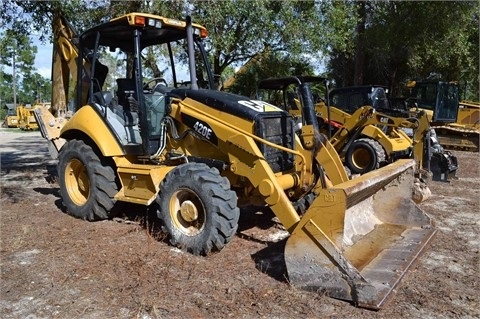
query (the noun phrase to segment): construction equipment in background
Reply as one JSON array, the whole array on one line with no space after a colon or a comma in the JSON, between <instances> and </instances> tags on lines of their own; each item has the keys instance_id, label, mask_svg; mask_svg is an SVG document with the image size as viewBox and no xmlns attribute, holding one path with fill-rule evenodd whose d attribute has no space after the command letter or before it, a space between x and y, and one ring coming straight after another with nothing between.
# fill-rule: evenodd
<instances>
[{"instance_id":1,"label":"construction equipment in background","mask_svg":"<svg viewBox=\"0 0 480 319\"><path fill-rule=\"evenodd\" d=\"M38 108L43 108L47 110L50 108L50 103L46 102L41 103L35 103L33 106L29 104L25 105L21 105L17 107L17 114L18 122L17 127L23 130L36 130L39 128L35 118L34 111Z\"/></svg>"},{"instance_id":2,"label":"construction equipment in background","mask_svg":"<svg viewBox=\"0 0 480 319\"><path fill-rule=\"evenodd\" d=\"M6 117L3 123L2 122L2 127L14 128L18 128L18 122L17 107L15 104L11 103L12 104L8 103L6 104L7 108L7 112Z\"/></svg>"},{"instance_id":3,"label":"construction equipment in background","mask_svg":"<svg viewBox=\"0 0 480 319\"><path fill-rule=\"evenodd\" d=\"M37 124L34 116L34 112L32 107L29 103L28 105L21 105L17 107L18 127L19 128L23 130L29 130L38 129L38 125Z\"/></svg>"},{"instance_id":4,"label":"construction equipment in background","mask_svg":"<svg viewBox=\"0 0 480 319\"><path fill-rule=\"evenodd\" d=\"M440 144L445 148L479 152L480 130L480 105L474 102L464 101L460 102L460 96L458 82L430 81L408 81L407 86L411 91L410 96L407 100L409 111L414 113L422 110L426 112L430 120L432 126L435 130Z\"/></svg>"},{"instance_id":5,"label":"construction equipment in background","mask_svg":"<svg viewBox=\"0 0 480 319\"><path fill-rule=\"evenodd\" d=\"M458 165L456 157L450 152L446 151L439 142L434 128L429 125L429 118L427 112L412 112L406 113L401 109L391 105L391 101L388 95L388 90L386 86L376 85L364 85L362 86L356 86L332 89L329 94L330 102L334 105L331 109L340 111L333 111L332 119L345 118L346 113L353 114L364 105L371 105L375 110L375 115L370 120L373 125L385 132L389 132L394 135L399 134L404 137L407 136L412 139L412 144L414 149L411 155L416 159L419 171L422 177L426 180L429 174L434 181L447 181L455 176ZM320 103L317 108L323 109L322 114L328 114L325 110L325 105Z\"/></svg>"},{"instance_id":6,"label":"construction equipment in background","mask_svg":"<svg viewBox=\"0 0 480 319\"><path fill-rule=\"evenodd\" d=\"M321 132L331 136L330 140L341 157L345 165L352 174L362 174L378 168L401 158L410 158L412 154L412 142L405 132L392 126L385 127L382 123L372 123L364 126L363 118L353 118L348 112L354 112L358 107L353 108L343 89L331 90L335 95L333 101L347 107L343 109L339 107L329 107L322 101L316 101L315 111ZM302 83L324 83L327 79L313 76L293 76L295 77L273 78L262 80L258 83L258 90L281 91L284 108L297 118L301 117L301 100L295 99L296 91L295 87ZM380 106L372 99L364 99L362 94L356 92L356 96L361 95L358 100L359 106L365 105ZM341 134L335 133L341 129Z\"/></svg>"},{"instance_id":7,"label":"construction equipment in background","mask_svg":"<svg viewBox=\"0 0 480 319\"><path fill-rule=\"evenodd\" d=\"M425 180L430 179L438 181L447 181L455 176L458 166L456 157L449 152L444 150L436 140L435 131L431 129L425 112L421 112L410 118L394 117L377 111L376 107L383 110L388 108L384 87L376 86L358 86L331 90L330 96L335 106L328 107L323 101L318 101L315 105L315 112L321 131L326 132L330 130L333 134L329 141L337 151L347 167L352 169L354 173L364 173L357 168L364 167L372 168L370 163L377 160L381 151L376 150L368 139L378 140L378 148L386 146L383 151L389 155L390 161L394 161L403 156L407 158L413 157L416 161L418 176ZM260 81L258 85L259 90L281 91L283 100L278 104L298 119L301 128L301 118L302 100L297 98L296 87L302 83L323 83L325 79L312 76L295 76L283 78L271 78ZM409 152L400 153L392 151L392 145L401 145L407 143L405 147ZM405 132L410 131L410 137Z\"/></svg>"},{"instance_id":8,"label":"construction equipment in background","mask_svg":"<svg viewBox=\"0 0 480 319\"><path fill-rule=\"evenodd\" d=\"M430 126L426 114L422 112L417 113L415 117L407 118L394 117L378 112L370 106L362 106L356 110L336 132L332 137L330 141L336 149L341 149L340 154L343 154L345 148L362 128L370 125L375 126L383 131L408 129L412 131L412 139L411 144L413 148L411 155L417 162L418 176L424 180L431 179L435 181L447 181L455 176L458 166L457 158L451 153L444 150L437 140L435 132Z\"/></svg>"},{"instance_id":9,"label":"construction equipment in background","mask_svg":"<svg viewBox=\"0 0 480 319\"><path fill-rule=\"evenodd\" d=\"M480 129L480 102L473 101L467 100L461 100L459 103L459 107L457 115L457 119L456 123L459 125L463 125L466 127L474 129Z\"/></svg>"},{"instance_id":10,"label":"construction equipment in background","mask_svg":"<svg viewBox=\"0 0 480 319\"><path fill-rule=\"evenodd\" d=\"M9 128L18 128L18 116L14 115L10 115L9 117L8 115L5 121L5 126Z\"/></svg>"},{"instance_id":11,"label":"construction equipment in background","mask_svg":"<svg viewBox=\"0 0 480 319\"><path fill-rule=\"evenodd\" d=\"M68 213L81 219L92 220L111 218L121 207L120 202L128 202L148 206L156 212L171 243L192 253L202 255L221 250L236 234L241 205L268 206L291 235L286 243L285 256L289 282L293 285L353 302L357 306L380 309L436 233L432 220L411 200L415 161L410 159L401 160L349 181L338 155L330 143L320 134L308 84L301 84L298 91L305 99L302 110L304 124L299 132L295 131L293 118L285 111L268 103L216 90L213 77L203 45L208 30L187 18L185 22L145 13L129 13L88 30L77 36L60 16L55 22L52 111L71 105L71 116L60 118L43 109L37 109L35 113L43 135L49 142L51 154L58 159L58 180L62 199ZM108 51L125 52L127 58L117 61L127 63L125 78L116 79L118 86L115 98L110 91L102 91L106 69L99 64L99 56ZM142 69L142 49L168 53L168 81L162 78L147 79ZM189 79L181 79L185 69L189 70Z\"/></svg>"}]
</instances>

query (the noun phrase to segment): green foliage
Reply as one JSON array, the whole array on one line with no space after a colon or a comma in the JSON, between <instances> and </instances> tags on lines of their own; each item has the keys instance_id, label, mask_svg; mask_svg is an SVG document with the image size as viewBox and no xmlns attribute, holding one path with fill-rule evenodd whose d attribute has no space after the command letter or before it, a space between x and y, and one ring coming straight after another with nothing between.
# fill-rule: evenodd
<instances>
[{"instance_id":1,"label":"green foliage","mask_svg":"<svg viewBox=\"0 0 480 319\"><path fill-rule=\"evenodd\" d=\"M43 83L47 81L36 73L34 67L34 62L37 51L37 47L32 44L32 42L27 35L17 35L12 30L8 30L0 34L0 61L1 65L0 74L0 99L4 102L12 103L14 99L13 83L15 83L15 92L17 96L17 104L22 103L32 103L36 98L38 92L36 83ZM15 60L15 79L13 76L13 64ZM6 74L6 66L11 70Z\"/></svg>"},{"instance_id":2,"label":"green foliage","mask_svg":"<svg viewBox=\"0 0 480 319\"><path fill-rule=\"evenodd\" d=\"M433 74L440 74L443 80L462 80L472 84L470 88L477 88L469 91L470 96L478 96L479 53L478 2L470 1L391 1L375 2L368 2L366 14L366 23L364 52L365 58L363 65L363 83L388 85L394 93L400 91L405 81L411 79L424 79ZM353 85L356 57L353 50L334 44L328 70L339 86ZM357 43L357 34L352 32L350 43ZM357 24L350 24L350 30L355 30ZM356 13L357 19L361 18Z\"/></svg>"},{"instance_id":3,"label":"green foliage","mask_svg":"<svg viewBox=\"0 0 480 319\"><path fill-rule=\"evenodd\" d=\"M0 123L4 123L3 122L6 118L7 112L7 108L5 107L1 107L0 110Z\"/></svg>"},{"instance_id":4,"label":"green foliage","mask_svg":"<svg viewBox=\"0 0 480 319\"><path fill-rule=\"evenodd\" d=\"M13 65L13 58L15 55L15 61L16 67L20 73L28 73L32 72L35 55L37 52L37 47L33 45L31 41L27 35L18 35L9 30L5 32L0 34L0 63L7 66L12 67Z\"/></svg>"},{"instance_id":5,"label":"green foliage","mask_svg":"<svg viewBox=\"0 0 480 319\"><path fill-rule=\"evenodd\" d=\"M85 1L79 0L61 1L57 0L49 1L38 1L32 0L26 1L4 0L4 9L0 14L0 19L3 23L4 27L8 28L19 34L29 34L35 32L41 35L40 40L46 41L51 39L51 28L53 17L55 12L61 12L73 26L75 30L85 30L98 24L107 21L113 17L126 12L136 11L140 11L145 1L111 1L101 0Z\"/></svg>"},{"instance_id":6,"label":"green foliage","mask_svg":"<svg viewBox=\"0 0 480 319\"><path fill-rule=\"evenodd\" d=\"M348 56L352 56L355 49L354 40L355 32L354 27L357 21L357 15L355 2L349 1L342 1L331 0L327 1L323 1L319 4L321 12L317 18L323 27L319 32L323 31L322 35L324 38L322 49L327 53L332 53L332 50L343 52Z\"/></svg>"},{"instance_id":7,"label":"green foliage","mask_svg":"<svg viewBox=\"0 0 480 319\"><path fill-rule=\"evenodd\" d=\"M268 47L271 51L286 52L292 56L298 56L309 48L319 48L320 35L320 27L316 18L316 7L313 2L253 0L249 1L236 0L228 1L197 1L192 0L180 2L175 1L167 2L154 2L150 12L183 20L187 14L191 15L195 23L203 24L209 31L208 44L212 67L215 74L221 75L229 66L245 62Z\"/></svg>"},{"instance_id":8,"label":"green foliage","mask_svg":"<svg viewBox=\"0 0 480 319\"><path fill-rule=\"evenodd\" d=\"M313 74L313 70L306 60L302 59L294 59L287 55L283 55L277 52L270 52L272 53L263 55L258 59L251 63L241 72L236 73L234 83L228 87L228 91L239 94L251 97L255 97L257 88L257 83L262 79L273 77L283 77L295 75L309 75Z\"/></svg>"},{"instance_id":9,"label":"green foliage","mask_svg":"<svg viewBox=\"0 0 480 319\"><path fill-rule=\"evenodd\" d=\"M234 66L241 65L268 48L280 62L290 66L305 58L310 66L323 58L327 63L329 75L338 86L351 85L359 80L364 83L388 85L393 92L399 92L405 80L426 78L431 74L440 74L443 80L458 80L467 83L467 99L479 99L479 1L370 1L362 2L351 0L300 1L288 0L281 1L261 0L198 1L194 0L174 1L113 1L99 0L86 2L81 0L65 1L26 1L4 0L0 18L3 27L17 36L38 32L46 42L51 37L51 22L54 11L61 11L77 30L84 30L121 14L136 11L144 11L182 20L187 15L191 15L195 23L204 24L209 31L208 48L214 73L228 79ZM271 65L272 74L263 73L258 68L250 72L251 80L245 80L245 94L251 94L252 90L248 86L263 76L285 75L283 66ZM146 56L145 62L152 74L163 72L152 63L153 59ZM2 64L7 65L11 59L2 51ZM0 86L0 99L5 94ZM6 83L7 74L0 81Z\"/></svg>"}]
</instances>

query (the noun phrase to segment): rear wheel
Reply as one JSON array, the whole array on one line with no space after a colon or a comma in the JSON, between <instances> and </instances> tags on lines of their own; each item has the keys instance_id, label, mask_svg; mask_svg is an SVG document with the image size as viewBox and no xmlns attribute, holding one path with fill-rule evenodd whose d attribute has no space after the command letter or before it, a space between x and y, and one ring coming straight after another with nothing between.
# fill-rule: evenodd
<instances>
[{"instance_id":1,"label":"rear wheel","mask_svg":"<svg viewBox=\"0 0 480 319\"><path fill-rule=\"evenodd\" d=\"M76 217L90 221L97 220L106 219L110 216L110 212L115 203L114 197L118 190L118 186L115 180L115 172L112 166L105 163L95 152L92 147L79 140L71 140L62 148L59 157L58 172L60 189L60 193L68 213Z\"/></svg>"},{"instance_id":2,"label":"rear wheel","mask_svg":"<svg viewBox=\"0 0 480 319\"><path fill-rule=\"evenodd\" d=\"M354 174L363 174L378 168L382 162L386 160L385 152L381 145L377 141L367 138L361 138L354 141L351 145L347 151L345 159L346 165L350 170Z\"/></svg>"},{"instance_id":3,"label":"rear wheel","mask_svg":"<svg viewBox=\"0 0 480 319\"><path fill-rule=\"evenodd\" d=\"M163 228L169 234L171 244L186 250L196 255L207 254L213 251L219 251L229 242L236 232L238 226L239 212L237 205L237 198L235 192L230 189L229 181L220 175L217 169L211 168L204 164L194 163L188 163L177 167L170 172L161 183L159 194L157 198L157 215L163 222Z\"/></svg>"}]
</instances>

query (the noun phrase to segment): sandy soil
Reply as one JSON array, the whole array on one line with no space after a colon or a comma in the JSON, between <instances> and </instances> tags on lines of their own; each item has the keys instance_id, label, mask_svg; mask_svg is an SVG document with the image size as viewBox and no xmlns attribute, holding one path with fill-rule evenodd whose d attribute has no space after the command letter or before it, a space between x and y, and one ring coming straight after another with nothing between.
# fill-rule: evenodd
<instances>
[{"instance_id":1,"label":"sandy soil","mask_svg":"<svg viewBox=\"0 0 480 319\"><path fill-rule=\"evenodd\" d=\"M390 303L378 312L356 308L349 303L294 288L288 284L282 258L285 233L272 222L272 216L267 212L255 214L256 223L252 224L251 219L241 218L238 234L222 252L206 257L197 257L169 246L146 208L133 205L127 207L124 217L100 222L87 222L73 218L64 212L58 190L55 163L49 156L46 145L39 132L24 132L14 129L0 129L1 174L0 263L1 271L0 294L0 318L299 318L480 318L480 188L479 153L454 151L459 160L458 179L449 183L431 182L432 197L419 206L436 220L439 232L426 254L422 256L415 269L407 275Z\"/></svg>"}]
</instances>

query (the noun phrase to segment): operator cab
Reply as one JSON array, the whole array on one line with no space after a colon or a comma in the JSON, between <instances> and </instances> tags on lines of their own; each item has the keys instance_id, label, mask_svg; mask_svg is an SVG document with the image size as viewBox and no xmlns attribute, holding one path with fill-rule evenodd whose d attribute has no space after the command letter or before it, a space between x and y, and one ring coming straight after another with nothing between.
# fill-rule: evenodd
<instances>
[{"instance_id":1,"label":"operator cab","mask_svg":"<svg viewBox=\"0 0 480 319\"><path fill-rule=\"evenodd\" d=\"M431 121L436 122L449 123L456 122L458 112L460 95L458 84L455 82L441 82L434 81L430 82L426 81L427 82L416 82L414 87L412 89L411 96L409 99L410 106L419 109L427 110L433 112Z\"/></svg>"},{"instance_id":2,"label":"operator cab","mask_svg":"<svg viewBox=\"0 0 480 319\"><path fill-rule=\"evenodd\" d=\"M214 89L214 83L202 41L207 35L207 31L203 26L143 13L130 13L88 30L79 36L79 58L84 60L83 70L78 73L78 86L76 97L77 108L87 104L92 105L104 118L124 150L134 154L150 156L159 150L165 142L163 118L168 111L172 90L181 88L186 89L195 89L199 88ZM195 67L193 79L189 70L192 66L192 59ZM193 40L188 41L187 30L191 30Z\"/></svg>"},{"instance_id":3,"label":"operator cab","mask_svg":"<svg viewBox=\"0 0 480 319\"><path fill-rule=\"evenodd\" d=\"M333 106L349 114L353 114L360 107L368 105L380 111L389 109L387 95L388 91L386 87L382 86L355 86L353 87L346 87L334 89L330 92L329 96L332 106Z\"/></svg>"}]
</instances>

